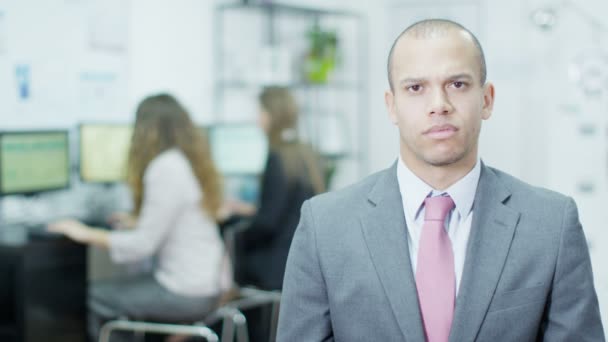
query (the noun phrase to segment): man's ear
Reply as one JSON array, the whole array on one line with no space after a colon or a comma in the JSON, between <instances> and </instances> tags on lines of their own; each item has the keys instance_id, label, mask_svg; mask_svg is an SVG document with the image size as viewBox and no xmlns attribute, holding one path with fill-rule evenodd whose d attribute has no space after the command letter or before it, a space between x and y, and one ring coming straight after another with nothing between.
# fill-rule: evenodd
<instances>
[{"instance_id":1,"label":"man's ear","mask_svg":"<svg viewBox=\"0 0 608 342\"><path fill-rule=\"evenodd\" d=\"M482 115L482 119L485 120L489 119L492 114L495 96L495 89L492 83L487 82L483 87L483 100Z\"/></svg>"},{"instance_id":2,"label":"man's ear","mask_svg":"<svg viewBox=\"0 0 608 342\"><path fill-rule=\"evenodd\" d=\"M395 125L399 124L398 123L395 105L394 96L393 92L390 89L385 91L385 103L389 117L390 121Z\"/></svg>"}]
</instances>

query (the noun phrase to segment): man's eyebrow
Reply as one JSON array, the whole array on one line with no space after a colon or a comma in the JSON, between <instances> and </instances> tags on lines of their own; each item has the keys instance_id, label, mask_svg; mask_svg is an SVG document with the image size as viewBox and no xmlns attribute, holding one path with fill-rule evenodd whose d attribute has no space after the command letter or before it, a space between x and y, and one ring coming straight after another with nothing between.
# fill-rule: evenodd
<instances>
[{"instance_id":1,"label":"man's eyebrow","mask_svg":"<svg viewBox=\"0 0 608 342\"><path fill-rule=\"evenodd\" d=\"M427 80L425 78L411 77L402 78L399 82L400 85L406 84L419 83L423 83ZM458 73L460 74L455 74L448 77L447 79L452 80L461 79L472 80L474 79L472 75L468 73Z\"/></svg>"},{"instance_id":2,"label":"man's eyebrow","mask_svg":"<svg viewBox=\"0 0 608 342\"><path fill-rule=\"evenodd\" d=\"M400 80L399 83L400 85L414 83L422 83L426 80L422 78L414 78L408 77Z\"/></svg>"},{"instance_id":3,"label":"man's eyebrow","mask_svg":"<svg viewBox=\"0 0 608 342\"><path fill-rule=\"evenodd\" d=\"M473 80L473 76L468 73L459 73L461 74L456 74L449 77L450 80L461 79Z\"/></svg>"}]
</instances>

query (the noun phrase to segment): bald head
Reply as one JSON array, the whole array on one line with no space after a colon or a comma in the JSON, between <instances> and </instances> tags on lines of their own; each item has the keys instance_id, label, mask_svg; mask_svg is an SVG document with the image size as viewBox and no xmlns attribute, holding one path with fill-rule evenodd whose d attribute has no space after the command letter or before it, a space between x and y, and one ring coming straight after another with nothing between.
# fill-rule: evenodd
<instances>
[{"instance_id":1,"label":"bald head","mask_svg":"<svg viewBox=\"0 0 608 342\"><path fill-rule=\"evenodd\" d=\"M443 37L454 32L463 32L471 41L477 57L479 66L480 81L482 85L485 84L487 75L485 59L483 50L477 38L467 29L463 26L455 22L445 19L427 19L415 23L406 28L396 39L392 45L389 53L387 67L389 85L392 91L394 91L392 76L393 66L393 57L394 51L399 42L405 38L422 39L429 39Z\"/></svg>"}]
</instances>

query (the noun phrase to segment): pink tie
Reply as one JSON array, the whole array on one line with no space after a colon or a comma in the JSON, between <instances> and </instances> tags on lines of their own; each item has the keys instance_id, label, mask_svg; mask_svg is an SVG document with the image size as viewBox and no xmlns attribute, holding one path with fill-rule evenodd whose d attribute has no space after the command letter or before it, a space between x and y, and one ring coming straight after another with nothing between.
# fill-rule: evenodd
<instances>
[{"instance_id":1,"label":"pink tie","mask_svg":"<svg viewBox=\"0 0 608 342\"><path fill-rule=\"evenodd\" d=\"M449 335L453 316L455 301L455 280L454 259L451 242L444 228L444 224L446 216L454 206L453 200L446 196L425 198L425 219L422 230L419 247L416 274L416 282L422 317L426 335L428 342L447 342Z\"/></svg>"}]
</instances>

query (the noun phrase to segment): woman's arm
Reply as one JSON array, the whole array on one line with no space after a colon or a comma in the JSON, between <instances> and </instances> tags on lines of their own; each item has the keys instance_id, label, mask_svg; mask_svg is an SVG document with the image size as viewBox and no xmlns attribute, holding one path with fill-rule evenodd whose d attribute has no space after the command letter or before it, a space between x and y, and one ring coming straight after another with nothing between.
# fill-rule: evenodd
<instances>
[{"instance_id":1,"label":"woman's arm","mask_svg":"<svg viewBox=\"0 0 608 342\"><path fill-rule=\"evenodd\" d=\"M104 248L109 248L109 231L88 226L76 220L68 219L52 223L48 227L49 231L62 234L75 241L80 243L92 245Z\"/></svg>"}]
</instances>

